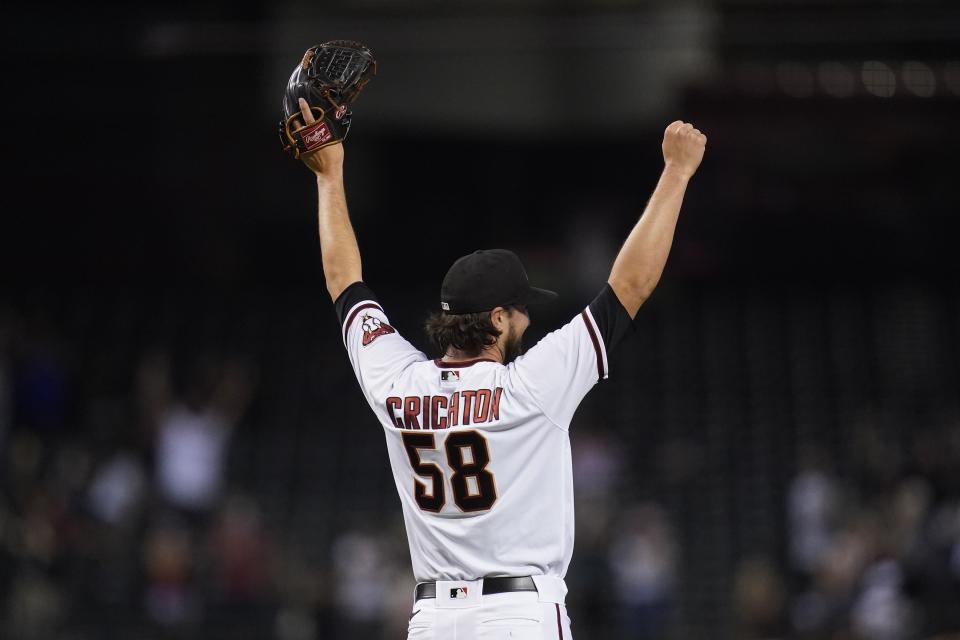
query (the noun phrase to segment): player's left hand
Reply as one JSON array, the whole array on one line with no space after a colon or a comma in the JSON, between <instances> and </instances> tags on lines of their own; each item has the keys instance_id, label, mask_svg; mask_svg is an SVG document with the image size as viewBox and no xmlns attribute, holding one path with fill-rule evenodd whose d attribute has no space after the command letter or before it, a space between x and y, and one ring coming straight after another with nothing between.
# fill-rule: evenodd
<instances>
[{"instance_id":1,"label":"player's left hand","mask_svg":"<svg viewBox=\"0 0 960 640\"><path fill-rule=\"evenodd\" d=\"M332 177L342 174L342 166L344 154L343 144L338 142L321 148L311 153L301 155L300 158L307 167L319 177ZM301 128L310 126L316 122L309 105L305 99L299 97L299 104L302 122L298 123Z\"/></svg>"},{"instance_id":2,"label":"player's left hand","mask_svg":"<svg viewBox=\"0 0 960 640\"><path fill-rule=\"evenodd\" d=\"M692 177L698 168L703 158L708 137L691 124L679 120L668 125L665 131L662 149L666 169L675 171L687 178Z\"/></svg>"}]
</instances>

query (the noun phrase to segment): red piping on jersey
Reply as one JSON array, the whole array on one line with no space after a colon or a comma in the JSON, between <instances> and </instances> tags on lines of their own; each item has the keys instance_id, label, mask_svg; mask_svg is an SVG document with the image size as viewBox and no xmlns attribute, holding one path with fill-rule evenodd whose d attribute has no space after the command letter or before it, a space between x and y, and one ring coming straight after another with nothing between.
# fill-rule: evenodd
<instances>
[{"instance_id":1,"label":"red piping on jersey","mask_svg":"<svg viewBox=\"0 0 960 640\"><path fill-rule=\"evenodd\" d=\"M602 360L602 354L600 344L595 330L589 318L586 309L581 314L586 325L595 350L595 353L597 361L598 379L602 381L604 374Z\"/></svg>"},{"instance_id":2,"label":"red piping on jersey","mask_svg":"<svg viewBox=\"0 0 960 640\"><path fill-rule=\"evenodd\" d=\"M383 312L382 308L378 304L371 302L358 305L352 312L351 312L343 326L343 337L345 342L352 322L360 311L370 308L375 308Z\"/></svg>"},{"instance_id":3,"label":"red piping on jersey","mask_svg":"<svg viewBox=\"0 0 960 640\"><path fill-rule=\"evenodd\" d=\"M559 608L559 604L555 603L556 610L557 614L557 620L558 636L560 640L564 639L563 637L560 612Z\"/></svg>"},{"instance_id":4,"label":"red piping on jersey","mask_svg":"<svg viewBox=\"0 0 960 640\"><path fill-rule=\"evenodd\" d=\"M441 368L463 368L471 366L480 362L489 362L500 363L496 360L487 358L478 358L474 359L461 361L444 361L440 359L435 359L434 364Z\"/></svg>"}]
</instances>

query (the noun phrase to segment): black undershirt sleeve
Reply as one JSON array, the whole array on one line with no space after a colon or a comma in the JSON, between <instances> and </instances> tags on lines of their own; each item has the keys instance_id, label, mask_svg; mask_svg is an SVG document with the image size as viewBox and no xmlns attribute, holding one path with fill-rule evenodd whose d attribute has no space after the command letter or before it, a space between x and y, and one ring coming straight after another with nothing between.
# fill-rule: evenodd
<instances>
[{"instance_id":1,"label":"black undershirt sleeve","mask_svg":"<svg viewBox=\"0 0 960 640\"><path fill-rule=\"evenodd\" d=\"M599 294L589 305L590 310L601 334L608 356L612 353L613 349L634 332L635 328L633 321L609 284L606 284Z\"/></svg>"},{"instance_id":2,"label":"black undershirt sleeve","mask_svg":"<svg viewBox=\"0 0 960 640\"><path fill-rule=\"evenodd\" d=\"M371 301L378 302L377 298L373 291L362 281L357 281L346 288L338 297L334 303L336 313L338 317L341 328L346 319L346 314L358 303L364 301Z\"/></svg>"}]
</instances>

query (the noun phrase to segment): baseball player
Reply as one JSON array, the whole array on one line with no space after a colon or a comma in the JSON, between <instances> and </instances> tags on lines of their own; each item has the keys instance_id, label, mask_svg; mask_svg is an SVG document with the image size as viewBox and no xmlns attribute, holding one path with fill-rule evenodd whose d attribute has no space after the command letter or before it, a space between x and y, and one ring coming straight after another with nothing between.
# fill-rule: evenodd
<instances>
[{"instance_id":1,"label":"baseball player","mask_svg":"<svg viewBox=\"0 0 960 640\"><path fill-rule=\"evenodd\" d=\"M317 176L319 232L325 281L341 323L343 342L364 395L382 427L406 527L416 585L407 638L447 640L573 638L565 606L565 576L573 550L574 524L571 452L568 431L573 414L586 393L608 374L608 355L632 331L632 319L658 283L667 258L686 187L702 160L707 138L691 125L677 120L666 128L662 148L665 166L648 205L619 252L604 288L579 314L521 355L521 339L530 322L527 308L550 301L557 294L531 286L517 256L506 250L477 251L456 260L443 279L438 311L427 321L427 330L440 349L440 358L430 359L398 334L371 288L362 279L360 253L348 215L342 176L343 145L337 143L300 157ZM307 126L314 122L309 105L300 99L301 114Z\"/></svg>"}]
</instances>

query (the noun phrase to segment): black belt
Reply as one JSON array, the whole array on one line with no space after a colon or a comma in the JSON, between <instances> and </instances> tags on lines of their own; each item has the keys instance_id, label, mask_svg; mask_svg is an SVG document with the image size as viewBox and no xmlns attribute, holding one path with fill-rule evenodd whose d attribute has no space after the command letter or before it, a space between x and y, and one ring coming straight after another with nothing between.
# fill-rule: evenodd
<instances>
[{"instance_id":1,"label":"black belt","mask_svg":"<svg viewBox=\"0 0 960 640\"><path fill-rule=\"evenodd\" d=\"M520 592L537 591L536 585L531 576L521 577L498 577L484 578L483 583L482 595L490 595L511 592ZM436 582L431 582L417 583L415 594L415 600L436 598Z\"/></svg>"}]
</instances>

